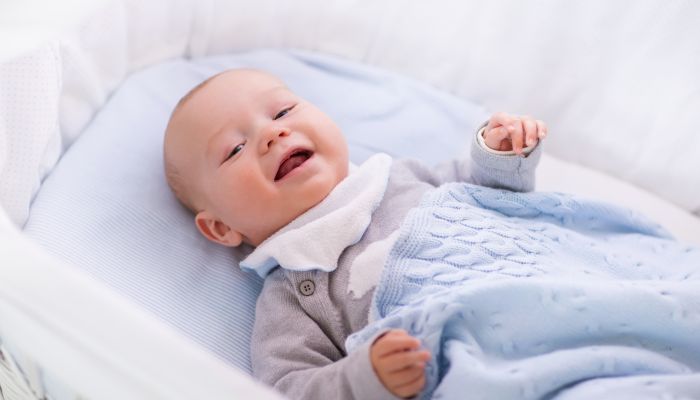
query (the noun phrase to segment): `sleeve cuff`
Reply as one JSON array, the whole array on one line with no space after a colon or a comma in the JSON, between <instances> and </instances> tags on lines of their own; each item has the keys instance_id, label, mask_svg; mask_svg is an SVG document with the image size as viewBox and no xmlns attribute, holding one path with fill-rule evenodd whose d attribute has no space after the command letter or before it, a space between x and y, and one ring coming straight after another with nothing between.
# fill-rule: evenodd
<instances>
[{"instance_id":1,"label":"sleeve cuff","mask_svg":"<svg viewBox=\"0 0 700 400\"><path fill-rule=\"evenodd\" d=\"M477 132L477 141L480 146L485 150L491 153L505 156L518 155L514 151L510 150L511 151L504 151L496 150L492 149L486 145L483 135L485 131L487 125L485 122ZM523 148L523 154L527 155L534 150L537 144Z\"/></svg>"},{"instance_id":2,"label":"sleeve cuff","mask_svg":"<svg viewBox=\"0 0 700 400\"><path fill-rule=\"evenodd\" d=\"M482 129L479 129L473 140L471 148L471 176L474 183L484 186L522 192L534 190L535 184L535 170L541 156L543 148L541 142L534 146L526 157L518 156L511 152L501 152L488 149L486 145L480 143Z\"/></svg>"}]
</instances>

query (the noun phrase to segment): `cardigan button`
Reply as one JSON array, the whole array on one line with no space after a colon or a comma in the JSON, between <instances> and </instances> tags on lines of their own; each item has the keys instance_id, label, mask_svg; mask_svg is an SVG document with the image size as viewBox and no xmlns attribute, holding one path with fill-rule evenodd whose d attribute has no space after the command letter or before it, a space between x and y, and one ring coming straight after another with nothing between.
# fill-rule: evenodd
<instances>
[{"instance_id":1,"label":"cardigan button","mask_svg":"<svg viewBox=\"0 0 700 400\"><path fill-rule=\"evenodd\" d=\"M299 285L299 290L303 296L309 296L313 294L315 290L315 283L311 280L303 280Z\"/></svg>"}]
</instances>

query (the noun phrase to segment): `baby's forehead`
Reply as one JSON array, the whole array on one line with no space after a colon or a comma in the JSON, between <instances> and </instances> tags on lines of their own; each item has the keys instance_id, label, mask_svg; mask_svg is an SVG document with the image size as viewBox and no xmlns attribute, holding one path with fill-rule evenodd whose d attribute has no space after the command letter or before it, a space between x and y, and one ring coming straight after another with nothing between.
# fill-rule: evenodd
<instances>
[{"instance_id":1,"label":"baby's forehead","mask_svg":"<svg viewBox=\"0 0 700 400\"><path fill-rule=\"evenodd\" d=\"M286 86L281 79L273 75L263 71L251 69L233 69L221 73L210 78L211 84L221 87L228 87L242 89L258 89L275 88L279 87L286 88Z\"/></svg>"},{"instance_id":2,"label":"baby's forehead","mask_svg":"<svg viewBox=\"0 0 700 400\"><path fill-rule=\"evenodd\" d=\"M279 92L290 92L282 80L270 74L263 71L248 69L236 69L222 72L207 79L195 87L187 94L183 98L176 108L171 119L171 128L190 139L196 139L203 132L199 132L200 125L207 125L212 122L209 117L215 108L222 108L228 113L228 108L232 103L244 108L250 105L257 103L256 99L265 99Z\"/></svg>"},{"instance_id":3,"label":"baby's forehead","mask_svg":"<svg viewBox=\"0 0 700 400\"><path fill-rule=\"evenodd\" d=\"M205 81L185 96L187 100L178 108L186 114L193 112L198 113L202 107L210 107L215 103L224 105L229 104L240 107L255 104L260 101L266 99L279 92L291 92L282 80L270 74L256 70L238 70L230 70L214 76Z\"/></svg>"}]
</instances>

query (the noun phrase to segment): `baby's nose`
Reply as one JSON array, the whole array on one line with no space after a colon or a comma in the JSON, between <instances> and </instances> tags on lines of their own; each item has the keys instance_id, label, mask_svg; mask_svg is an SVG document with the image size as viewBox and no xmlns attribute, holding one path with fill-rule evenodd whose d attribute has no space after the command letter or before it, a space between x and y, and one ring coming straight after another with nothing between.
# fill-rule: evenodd
<instances>
[{"instance_id":1,"label":"baby's nose","mask_svg":"<svg viewBox=\"0 0 700 400\"><path fill-rule=\"evenodd\" d=\"M265 131L262 138L260 142L261 146L261 151L267 151L274 143L278 141L283 137L289 136L290 130L286 128L277 126L275 127L273 126Z\"/></svg>"}]
</instances>

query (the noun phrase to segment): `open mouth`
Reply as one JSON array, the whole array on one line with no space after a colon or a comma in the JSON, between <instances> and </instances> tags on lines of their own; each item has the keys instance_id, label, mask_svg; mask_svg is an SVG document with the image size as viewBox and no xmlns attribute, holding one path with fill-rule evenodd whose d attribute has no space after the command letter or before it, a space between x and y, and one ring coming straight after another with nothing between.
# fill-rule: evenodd
<instances>
[{"instance_id":1,"label":"open mouth","mask_svg":"<svg viewBox=\"0 0 700 400\"><path fill-rule=\"evenodd\" d=\"M281 162L277 172L274 179L276 181L278 181L295 169L300 166L311 157L313 153L311 151L300 149L294 151L290 154Z\"/></svg>"}]
</instances>

